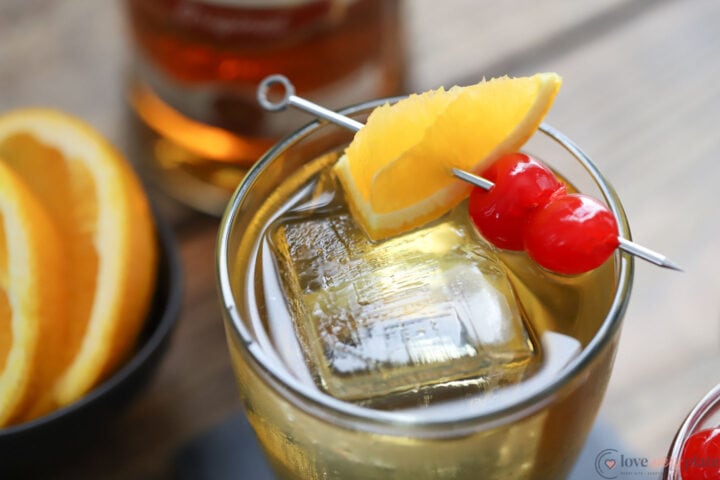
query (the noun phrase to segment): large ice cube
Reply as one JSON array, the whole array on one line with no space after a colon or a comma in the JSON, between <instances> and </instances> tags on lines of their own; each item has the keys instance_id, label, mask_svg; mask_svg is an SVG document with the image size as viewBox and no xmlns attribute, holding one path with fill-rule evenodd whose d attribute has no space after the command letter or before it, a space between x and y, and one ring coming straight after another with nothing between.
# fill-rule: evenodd
<instances>
[{"instance_id":1,"label":"large ice cube","mask_svg":"<svg viewBox=\"0 0 720 480\"><path fill-rule=\"evenodd\" d=\"M444 396L455 389L488 389L522 380L539 356L532 334L527 329L507 278L491 252L486 251L468 224L452 218L404 236L378 243L370 242L345 209L335 208L306 215L282 217L270 230L270 242L306 361L318 386L337 398L378 404L419 392L427 396L441 391Z\"/></svg>"}]
</instances>

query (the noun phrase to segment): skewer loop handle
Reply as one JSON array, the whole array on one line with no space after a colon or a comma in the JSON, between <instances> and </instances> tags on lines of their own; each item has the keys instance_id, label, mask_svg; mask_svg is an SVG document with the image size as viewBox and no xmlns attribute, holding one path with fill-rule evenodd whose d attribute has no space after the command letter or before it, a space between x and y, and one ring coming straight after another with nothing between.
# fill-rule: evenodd
<instances>
[{"instance_id":1,"label":"skewer loop handle","mask_svg":"<svg viewBox=\"0 0 720 480\"><path fill-rule=\"evenodd\" d=\"M263 79L259 85L257 91L257 100L264 109L275 112L283 110L290 104L290 98L295 95L295 90L294 86L287 77L279 74L274 74ZM269 90L274 86L281 86L284 92L283 97L278 101L274 102L269 99L268 94Z\"/></svg>"}]
</instances>

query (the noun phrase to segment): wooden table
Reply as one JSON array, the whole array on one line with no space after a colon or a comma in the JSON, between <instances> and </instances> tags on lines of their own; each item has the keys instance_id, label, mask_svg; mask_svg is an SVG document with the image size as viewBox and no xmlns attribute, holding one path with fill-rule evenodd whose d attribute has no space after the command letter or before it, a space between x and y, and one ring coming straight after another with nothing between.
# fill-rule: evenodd
<instances>
[{"instance_id":1,"label":"wooden table","mask_svg":"<svg viewBox=\"0 0 720 480\"><path fill-rule=\"evenodd\" d=\"M406 1L410 91L471 81L504 73L519 75L549 70L559 72L566 81L548 119L586 149L616 186L628 213L636 240L665 253L687 270L682 275L638 263L635 288L611 382L601 414L636 456L662 457L685 414L704 393L720 381L720 281L720 233L718 184L720 180L720 81L720 4L715 0L561 0L498 2L488 0ZM68 462L57 474L57 478L159 478L169 474L177 448L239 409L214 286L214 246L218 220L190 213L163 199L162 213L174 222L185 270L185 294L182 314L173 342L151 386L123 413L107 422L103 441ZM123 150L128 145L122 75L129 55L120 2L5 0L0 4L0 110L29 105L56 106L87 119Z\"/></svg>"}]
</instances>

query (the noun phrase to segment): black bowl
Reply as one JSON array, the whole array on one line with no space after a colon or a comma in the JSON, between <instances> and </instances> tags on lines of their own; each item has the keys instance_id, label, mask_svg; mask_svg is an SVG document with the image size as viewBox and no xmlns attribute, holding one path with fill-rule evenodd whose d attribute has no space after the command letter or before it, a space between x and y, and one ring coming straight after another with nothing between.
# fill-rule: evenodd
<instances>
[{"instance_id":1,"label":"black bowl","mask_svg":"<svg viewBox=\"0 0 720 480\"><path fill-rule=\"evenodd\" d=\"M179 314L182 286L182 275L180 259L170 228L160 220L156 213L155 219L159 248L159 259L157 281L150 312L138 340L135 351L122 367L93 390L76 402L40 418L0 430L0 478L13 478L21 473L26 474L42 466L46 467L55 462L70 456L88 441L105 420L114 416L146 385L159 363Z\"/></svg>"}]
</instances>

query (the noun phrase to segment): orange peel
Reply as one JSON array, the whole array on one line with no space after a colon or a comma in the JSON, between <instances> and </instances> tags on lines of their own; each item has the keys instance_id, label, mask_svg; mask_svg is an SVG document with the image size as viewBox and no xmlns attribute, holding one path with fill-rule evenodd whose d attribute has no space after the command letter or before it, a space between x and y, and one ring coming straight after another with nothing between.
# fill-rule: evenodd
<instances>
[{"instance_id":1,"label":"orange peel","mask_svg":"<svg viewBox=\"0 0 720 480\"><path fill-rule=\"evenodd\" d=\"M455 87L447 91L440 89L408 97L391 106L382 106L371 113L366 124L357 134L334 169L343 187L354 217L372 239L376 240L400 234L419 227L443 215L463 200L469 193L471 186L453 177L452 168L478 173L502 155L519 149L534 133L551 106L562 82L556 73L540 73L533 76L516 78L500 77L466 87Z\"/></svg>"}]
</instances>

